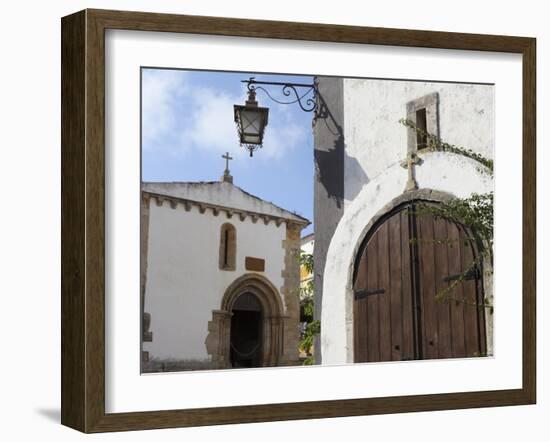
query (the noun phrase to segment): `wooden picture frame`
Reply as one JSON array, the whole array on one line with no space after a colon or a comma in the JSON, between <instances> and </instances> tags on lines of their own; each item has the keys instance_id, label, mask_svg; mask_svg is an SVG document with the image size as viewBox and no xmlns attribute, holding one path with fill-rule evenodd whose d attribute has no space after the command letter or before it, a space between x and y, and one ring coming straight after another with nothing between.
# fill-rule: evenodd
<instances>
[{"instance_id":1,"label":"wooden picture frame","mask_svg":"<svg viewBox=\"0 0 550 442\"><path fill-rule=\"evenodd\" d=\"M100 10L84 10L62 19L62 363L62 424L84 432L99 432L300 419L530 404L536 401L536 148L536 42L535 38L316 24ZM523 261L523 338L523 384L518 389L306 402L122 413L105 413L105 117L105 29L151 31L378 45L517 53L522 55L523 77Z\"/></svg>"}]
</instances>

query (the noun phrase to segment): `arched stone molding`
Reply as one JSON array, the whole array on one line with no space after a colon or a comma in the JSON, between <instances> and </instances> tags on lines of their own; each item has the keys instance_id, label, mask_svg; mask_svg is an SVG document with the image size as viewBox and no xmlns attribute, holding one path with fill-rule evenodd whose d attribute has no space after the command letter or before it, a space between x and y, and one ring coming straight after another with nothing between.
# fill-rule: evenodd
<instances>
[{"instance_id":1,"label":"arched stone molding","mask_svg":"<svg viewBox=\"0 0 550 442\"><path fill-rule=\"evenodd\" d=\"M285 331L290 325L279 293L274 285L264 276L253 273L249 273L238 278L229 285L224 294L219 310L214 310L212 319L208 324L209 333L205 342L208 353L211 357L213 368L230 368L230 335L231 317L234 304L243 293L250 293L256 296L262 308L263 325L262 356L261 366L273 366L288 365L294 362L285 348L284 341Z\"/></svg>"},{"instance_id":2,"label":"arched stone molding","mask_svg":"<svg viewBox=\"0 0 550 442\"><path fill-rule=\"evenodd\" d=\"M419 189L403 193L407 180L407 174L397 162L365 185L354 199L346 204L344 213L334 233L329 246L323 274L323 294L321 318L321 330L322 364L340 364L353 362L353 272L356 255L361 244L370 229L380 217L404 202L412 200L443 201L451 197L465 198L475 192L480 193L492 191L493 187L492 178L480 169L479 163L457 154L438 152L427 152L419 154L424 163L417 168L416 178Z\"/></svg>"}]
</instances>

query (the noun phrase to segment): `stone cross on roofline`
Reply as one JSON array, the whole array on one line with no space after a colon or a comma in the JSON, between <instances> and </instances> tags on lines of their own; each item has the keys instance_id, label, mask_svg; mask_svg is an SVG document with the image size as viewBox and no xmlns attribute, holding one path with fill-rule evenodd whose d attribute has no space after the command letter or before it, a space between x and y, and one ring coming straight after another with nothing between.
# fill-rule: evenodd
<instances>
[{"instance_id":1,"label":"stone cross on roofline","mask_svg":"<svg viewBox=\"0 0 550 442\"><path fill-rule=\"evenodd\" d=\"M229 152L225 152L227 153L221 157L226 160L226 165L223 176L222 175L221 181L230 183L232 184L233 182L233 178L229 170L229 161L234 159L230 156Z\"/></svg>"},{"instance_id":2,"label":"stone cross on roofline","mask_svg":"<svg viewBox=\"0 0 550 442\"><path fill-rule=\"evenodd\" d=\"M414 190L418 189L418 184L416 180L415 171L415 166L423 163L422 159L418 156L416 151L409 151L405 160L400 163L401 167L408 169L408 180L405 188L405 192Z\"/></svg>"}]
</instances>

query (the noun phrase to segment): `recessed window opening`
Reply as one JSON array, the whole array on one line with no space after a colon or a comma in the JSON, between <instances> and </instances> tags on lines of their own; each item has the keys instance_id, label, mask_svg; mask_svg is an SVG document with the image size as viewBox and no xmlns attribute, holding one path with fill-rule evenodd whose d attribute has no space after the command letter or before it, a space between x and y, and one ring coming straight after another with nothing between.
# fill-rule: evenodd
<instances>
[{"instance_id":1,"label":"recessed window opening","mask_svg":"<svg viewBox=\"0 0 550 442\"><path fill-rule=\"evenodd\" d=\"M417 150L421 150L428 147L427 124L426 108L423 108L416 111L417 143Z\"/></svg>"},{"instance_id":2,"label":"recessed window opening","mask_svg":"<svg viewBox=\"0 0 550 442\"><path fill-rule=\"evenodd\" d=\"M219 260L219 268L222 270L229 270L231 271L236 269L236 229L231 223L226 223L221 226L220 237Z\"/></svg>"}]
</instances>

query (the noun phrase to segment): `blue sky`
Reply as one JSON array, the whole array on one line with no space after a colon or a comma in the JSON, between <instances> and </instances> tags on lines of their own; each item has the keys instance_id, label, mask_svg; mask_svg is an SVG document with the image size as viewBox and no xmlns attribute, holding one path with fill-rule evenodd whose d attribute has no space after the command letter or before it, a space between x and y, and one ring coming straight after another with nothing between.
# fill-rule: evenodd
<instances>
[{"instance_id":1,"label":"blue sky","mask_svg":"<svg viewBox=\"0 0 550 442\"><path fill-rule=\"evenodd\" d=\"M303 112L297 104L281 105L270 100L262 91L258 91L257 98L259 105L269 107L269 122L265 134L263 148L255 152L252 159L244 148L240 147L233 117L233 104L244 104L246 96L246 85L240 82L252 76L261 81L285 81L303 83L313 83L313 77L305 76L275 75L143 68L142 74L142 181L217 181L223 173L225 162L220 156L228 151L234 160L230 161L230 169L234 179L234 184L259 197L313 220L313 181L314 165L313 158L312 113ZM287 99L281 95L279 88L270 87L270 93L281 99ZM313 230L311 225L302 234L307 234Z\"/></svg>"}]
</instances>

